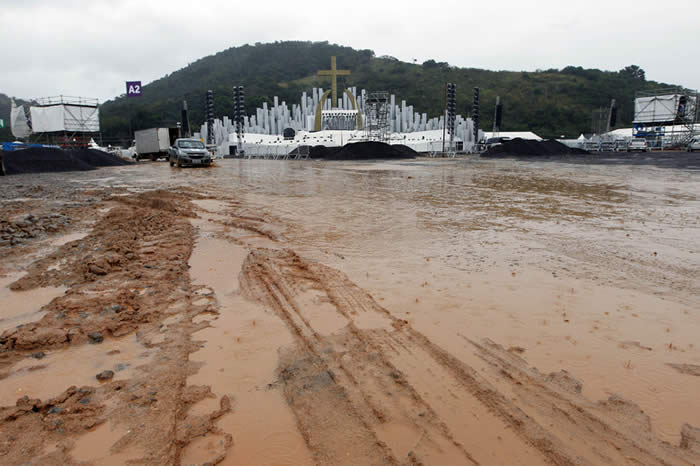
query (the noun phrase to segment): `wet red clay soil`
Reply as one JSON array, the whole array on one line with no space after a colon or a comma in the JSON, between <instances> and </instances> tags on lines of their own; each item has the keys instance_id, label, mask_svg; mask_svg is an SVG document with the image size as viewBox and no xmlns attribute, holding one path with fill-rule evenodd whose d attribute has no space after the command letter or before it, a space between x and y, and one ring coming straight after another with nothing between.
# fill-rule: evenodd
<instances>
[{"instance_id":1,"label":"wet red clay soil","mask_svg":"<svg viewBox=\"0 0 700 466\"><path fill-rule=\"evenodd\" d=\"M158 163L75 174L21 176L0 187L8 206L0 220L15 225L28 215L45 219L58 210L70 220L0 250L0 464L490 464L700 464L700 350L697 337L700 333L700 260L700 176L680 170L645 167L612 167L506 161L417 161L398 163L351 163L224 161L208 170L176 170Z\"/></svg>"}]
</instances>

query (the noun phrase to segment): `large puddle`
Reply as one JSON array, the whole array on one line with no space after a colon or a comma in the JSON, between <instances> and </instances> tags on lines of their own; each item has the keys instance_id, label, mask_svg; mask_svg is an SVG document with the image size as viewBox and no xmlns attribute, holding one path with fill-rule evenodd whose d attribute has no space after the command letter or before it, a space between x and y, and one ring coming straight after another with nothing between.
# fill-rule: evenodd
<instances>
[{"instance_id":1,"label":"large puddle","mask_svg":"<svg viewBox=\"0 0 700 466\"><path fill-rule=\"evenodd\" d=\"M0 334L8 330L14 329L18 326L39 320L46 314L40 309L45 305L49 303L55 298L64 294L67 288L63 287L51 287L39 288L28 291L14 291L9 289L9 286L24 275L24 273L13 273L4 277L0 277Z\"/></svg>"},{"instance_id":2,"label":"large puddle","mask_svg":"<svg viewBox=\"0 0 700 466\"><path fill-rule=\"evenodd\" d=\"M678 370L668 364L700 365L700 313L700 282L696 279L700 264L700 173L644 167L617 167L538 162L492 161L419 161L411 162L305 164L225 163L215 175L242 181L236 193L285 224L284 237L296 252L342 270L396 316L409 320L421 332L462 359L478 366L467 338L478 342L485 337L522 353L529 363L546 373L566 369L583 382L585 396L597 400L616 394L638 403L651 418L655 433L676 444L682 424L700 419L700 378ZM314 326L332 334L343 323L316 319Z\"/></svg>"},{"instance_id":3,"label":"large puddle","mask_svg":"<svg viewBox=\"0 0 700 466\"><path fill-rule=\"evenodd\" d=\"M116 452L112 451L112 447L122 438L131 432L120 426L115 426L109 421L101 424L95 428L78 438L70 454L78 461L108 466L117 466L128 464L128 460L136 460L144 456L144 451L131 447Z\"/></svg>"},{"instance_id":4,"label":"large puddle","mask_svg":"<svg viewBox=\"0 0 700 466\"><path fill-rule=\"evenodd\" d=\"M59 395L69 386L94 386L99 384L95 375L106 370L114 371L114 380L129 379L137 368L150 362L154 350L150 350L138 342L134 334L120 339L110 339L101 344L76 346L47 352L41 360L30 356L14 365L10 374L0 380L0 406L14 405L17 399L26 396L46 400Z\"/></svg>"}]
</instances>

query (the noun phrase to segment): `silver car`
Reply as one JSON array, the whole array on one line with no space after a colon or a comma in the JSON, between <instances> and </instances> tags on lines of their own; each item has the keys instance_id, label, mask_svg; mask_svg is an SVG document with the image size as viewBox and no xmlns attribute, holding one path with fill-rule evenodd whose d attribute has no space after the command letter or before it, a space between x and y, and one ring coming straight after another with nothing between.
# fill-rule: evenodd
<instances>
[{"instance_id":1,"label":"silver car","mask_svg":"<svg viewBox=\"0 0 700 466\"><path fill-rule=\"evenodd\" d=\"M212 160L211 155L201 140L190 138L178 138L168 150L169 158L169 162L171 167L176 165L180 167L188 165L191 166L210 166Z\"/></svg>"},{"instance_id":2,"label":"silver car","mask_svg":"<svg viewBox=\"0 0 700 466\"><path fill-rule=\"evenodd\" d=\"M687 151L690 152L697 151L695 150L700 150L700 136L696 136L691 139L687 147Z\"/></svg>"},{"instance_id":3,"label":"silver car","mask_svg":"<svg viewBox=\"0 0 700 466\"><path fill-rule=\"evenodd\" d=\"M629 143L627 147L627 152L647 152L650 150L646 139L640 138L633 138Z\"/></svg>"}]
</instances>

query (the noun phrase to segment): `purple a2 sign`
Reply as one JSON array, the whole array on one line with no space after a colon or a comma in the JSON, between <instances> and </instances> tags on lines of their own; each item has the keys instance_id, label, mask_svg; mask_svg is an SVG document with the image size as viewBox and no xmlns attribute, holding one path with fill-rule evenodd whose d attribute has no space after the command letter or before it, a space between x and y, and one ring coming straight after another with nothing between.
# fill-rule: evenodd
<instances>
[{"instance_id":1,"label":"purple a2 sign","mask_svg":"<svg viewBox=\"0 0 700 466\"><path fill-rule=\"evenodd\" d=\"M126 83L127 97L139 97L142 95L141 82L142 81L127 81Z\"/></svg>"}]
</instances>

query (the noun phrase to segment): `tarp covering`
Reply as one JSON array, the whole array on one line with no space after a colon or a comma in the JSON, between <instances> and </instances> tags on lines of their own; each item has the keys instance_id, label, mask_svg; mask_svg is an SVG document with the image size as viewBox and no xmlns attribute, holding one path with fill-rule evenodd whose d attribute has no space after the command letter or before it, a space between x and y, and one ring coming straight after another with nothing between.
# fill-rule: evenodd
<instances>
[{"instance_id":1,"label":"tarp covering","mask_svg":"<svg viewBox=\"0 0 700 466\"><path fill-rule=\"evenodd\" d=\"M15 104L14 99L11 102L11 109L10 122L12 135L16 138L25 138L31 134L31 130L29 126L24 108Z\"/></svg>"},{"instance_id":2,"label":"tarp covering","mask_svg":"<svg viewBox=\"0 0 700 466\"><path fill-rule=\"evenodd\" d=\"M667 95L648 97L644 97L635 99L635 111L633 123L637 124L642 123L662 123L675 121L678 117L684 117L692 113L695 108L695 98L678 94Z\"/></svg>"},{"instance_id":3,"label":"tarp covering","mask_svg":"<svg viewBox=\"0 0 700 466\"><path fill-rule=\"evenodd\" d=\"M33 106L30 108L33 132L45 132L70 131L79 132L100 132L99 113L99 109L95 107L68 105L63 104L40 107Z\"/></svg>"},{"instance_id":4,"label":"tarp covering","mask_svg":"<svg viewBox=\"0 0 700 466\"><path fill-rule=\"evenodd\" d=\"M506 137L511 139L515 139L517 138L535 140L540 141L543 139L536 134L528 131L512 132L501 131L498 133L498 137ZM494 133L486 131L488 132L484 132L484 137L487 139L494 137Z\"/></svg>"}]
</instances>

